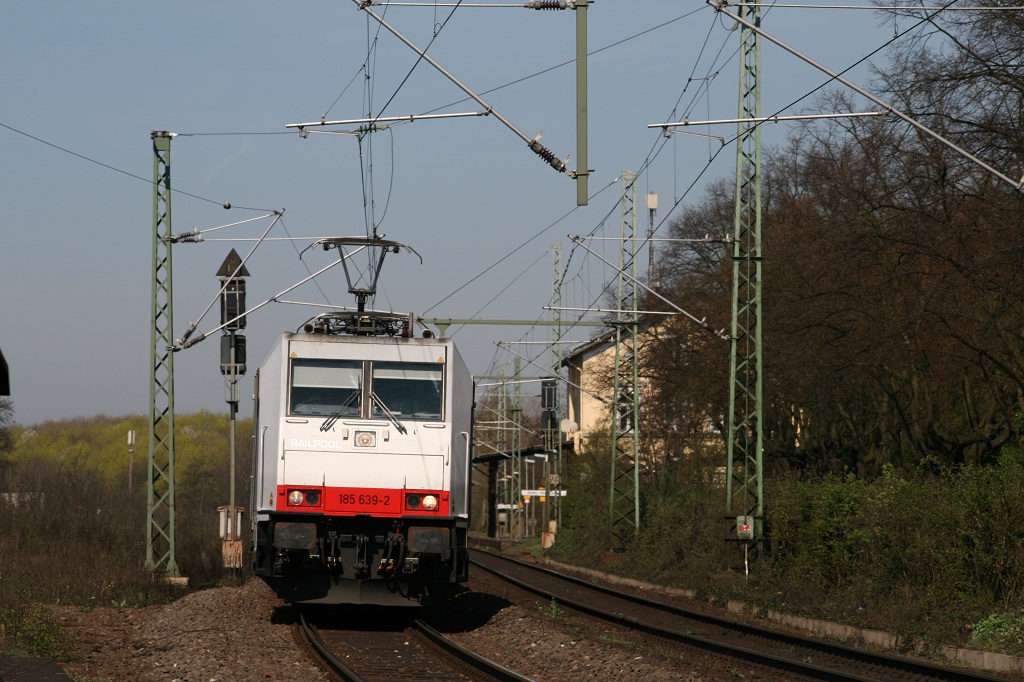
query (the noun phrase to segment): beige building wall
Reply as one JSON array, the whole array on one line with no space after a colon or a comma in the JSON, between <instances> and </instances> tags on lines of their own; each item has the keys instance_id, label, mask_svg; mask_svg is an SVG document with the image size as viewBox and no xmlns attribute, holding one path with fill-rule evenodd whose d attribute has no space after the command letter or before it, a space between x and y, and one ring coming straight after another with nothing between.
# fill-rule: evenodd
<instances>
[{"instance_id":1,"label":"beige building wall","mask_svg":"<svg viewBox=\"0 0 1024 682\"><path fill-rule=\"evenodd\" d=\"M565 358L564 362L568 370L568 418L579 426L579 431L570 434L576 453L587 453L589 437L600 429L608 429L610 425L610 408L613 390L615 352L613 332L578 347ZM711 423L707 424L703 435L699 434L678 452L669 452L669 441L651 422L650 417L657 408L656 399L643 377L645 356L644 351L653 334L658 334L663 328L649 327L639 333L638 350L640 365L640 421L641 451L638 459L646 471L663 465L669 457L690 457L699 441L701 451L721 450L721 459L725 457L725 446L721 435Z\"/></svg>"},{"instance_id":2,"label":"beige building wall","mask_svg":"<svg viewBox=\"0 0 1024 682\"><path fill-rule=\"evenodd\" d=\"M568 391L568 419L578 425L579 430L572 435L576 452L585 452L587 440L596 430L609 428L610 420L610 408L613 390L613 379L615 356L615 348L613 342L599 339L582 347L567 358L569 386Z\"/></svg>"}]
</instances>

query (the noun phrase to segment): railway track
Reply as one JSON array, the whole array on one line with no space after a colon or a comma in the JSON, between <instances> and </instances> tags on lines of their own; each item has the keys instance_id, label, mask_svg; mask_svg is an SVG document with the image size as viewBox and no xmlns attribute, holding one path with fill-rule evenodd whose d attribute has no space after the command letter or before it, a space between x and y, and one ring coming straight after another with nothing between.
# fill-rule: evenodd
<instances>
[{"instance_id":1,"label":"railway track","mask_svg":"<svg viewBox=\"0 0 1024 682\"><path fill-rule=\"evenodd\" d=\"M701 649L716 656L725 656L799 679L828 680L847 680L861 682L936 682L947 681L972 682L1006 680L1007 678L931 664L753 626L666 604L618 591L510 558L475 549L470 552L474 566L522 589L564 607L675 643L681 647Z\"/></svg>"},{"instance_id":2,"label":"railway track","mask_svg":"<svg viewBox=\"0 0 1024 682\"><path fill-rule=\"evenodd\" d=\"M457 644L444 636L419 619L407 619L396 629L394 617L386 617L378 623L363 621L353 628L336 623L319 626L303 613L300 617L299 629L304 642L321 663L347 682L392 682L399 680L414 682L418 680L440 682L488 681L503 682L532 682L531 678L525 677Z\"/></svg>"}]
</instances>

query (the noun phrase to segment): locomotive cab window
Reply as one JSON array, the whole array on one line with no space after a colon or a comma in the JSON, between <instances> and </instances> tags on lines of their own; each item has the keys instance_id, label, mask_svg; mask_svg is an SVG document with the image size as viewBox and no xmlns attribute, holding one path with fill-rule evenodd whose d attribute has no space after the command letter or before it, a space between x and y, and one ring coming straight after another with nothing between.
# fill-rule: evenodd
<instances>
[{"instance_id":1,"label":"locomotive cab window","mask_svg":"<svg viewBox=\"0 0 1024 682\"><path fill-rule=\"evenodd\" d=\"M371 401L373 418L389 417L386 410L399 419L422 420L440 420L443 416L443 364L434 363L374 362L372 366L372 380L371 387L376 400Z\"/></svg>"},{"instance_id":2,"label":"locomotive cab window","mask_svg":"<svg viewBox=\"0 0 1024 682\"><path fill-rule=\"evenodd\" d=\"M339 360L293 359L290 393L290 413L294 415L333 416L359 416L361 408L362 378L362 362Z\"/></svg>"}]
</instances>

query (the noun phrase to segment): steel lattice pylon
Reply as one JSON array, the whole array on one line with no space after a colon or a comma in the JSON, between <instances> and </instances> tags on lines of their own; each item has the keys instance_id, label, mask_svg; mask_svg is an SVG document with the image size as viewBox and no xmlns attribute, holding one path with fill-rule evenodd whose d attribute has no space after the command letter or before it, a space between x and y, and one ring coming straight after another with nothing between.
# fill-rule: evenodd
<instances>
[{"instance_id":1,"label":"steel lattice pylon","mask_svg":"<svg viewBox=\"0 0 1024 682\"><path fill-rule=\"evenodd\" d=\"M521 445L522 441L521 426L521 396L518 384L519 364L517 360L513 382L513 393L510 400L508 389L508 378L502 369L497 375L477 378L488 378L498 381L494 391L488 389L488 395L496 395L497 405L489 427L478 427L481 438L485 438L484 434L492 434L493 451L508 454L509 458L502 462L501 470L502 474L498 482L498 498L507 513L508 524L506 528L509 537L520 539L524 536L524 511L522 507L522 466Z\"/></svg>"},{"instance_id":2,"label":"steel lattice pylon","mask_svg":"<svg viewBox=\"0 0 1024 682\"><path fill-rule=\"evenodd\" d=\"M636 250L635 227L635 171L622 171L623 193L621 203L621 242L619 268L617 280L617 311L615 315L615 354L611 434L612 459L610 506L610 539L613 549L622 549L639 528L639 425L637 335Z\"/></svg>"},{"instance_id":3,"label":"steel lattice pylon","mask_svg":"<svg viewBox=\"0 0 1024 682\"><path fill-rule=\"evenodd\" d=\"M170 145L173 134L155 130L152 135L154 153L153 244L152 328L151 332L152 368L150 387L150 424L149 445L146 568L174 576L180 575L175 561L174 414L173 331L172 296Z\"/></svg>"},{"instance_id":4,"label":"steel lattice pylon","mask_svg":"<svg viewBox=\"0 0 1024 682\"><path fill-rule=\"evenodd\" d=\"M510 463L507 459L500 462L499 475L497 482L497 500L500 507L492 512L497 513L499 508L507 510L505 533L508 533L511 527L511 519L512 515L510 506L512 501L511 492L508 484L510 476ZM492 438L491 429L483 426L478 418L474 425L474 436L479 439L481 443L491 448L496 453L502 452L496 438ZM492 391L488 388L485 395L488 399L492 395ZM499 526L499 534L503 533Z\"/></svg>"},{"instance_id":5,"label":"steel lattice pylon","mask_svg":"<svg viewBox=\"0 0 1024 682\"><path fill-rule=\"evenodd\" d=\"M754 122L739 122L738 131L733 258L730 388L730 415L727 451L725 527L725 543L748 543L755 546L763 538L762 391L763 382L761 333L761 154L760 127ZM739 119L760 118L759 74L760 70L760 47L757 33L744 26L741 33L741 52ZM758 27L761 13L752 0L744 0L739 5L739 14Z\"/></svg>"},{"instance_id":6,"label":"steel lattice pylon","mask_svg":"<svg viewBox=\"0 0 1024 682\"><path fill-rule=\"evenodd\" d=\"M561 322L562 289L561 282L561 242L552 245L552 291L550 317L551 325L548 330L549 348L549 372L555 379L554 389L550 397L551 421L545 425L544 433L545 441L545 450L548 455L552 475L545 483L545 487L549 489L547 500L549 512L547 520L555 520L557 529L561 527L561 504L562 474L561 432L560 430L563 382L561 380L561 353L558 346L562 336Z\"/></svg>"},{"instance_id":7,"label":"steel lattice pylon","mask_svg":"<svg viewBox=\"0 0 1024 682\"><path fill-rule=\"evenodd\" d=\"M523 502L522 491L522 422L521 389L520 377L521 373L521 364L519 358L515 358L514 363L513 391L511 413L511 442L509 450L512 457L512 491L513 507L510 511L514 538L524 538L524 529L528 529L528 523L524 523L524 510L521 506Z\"/></svg>"}]
</instances>

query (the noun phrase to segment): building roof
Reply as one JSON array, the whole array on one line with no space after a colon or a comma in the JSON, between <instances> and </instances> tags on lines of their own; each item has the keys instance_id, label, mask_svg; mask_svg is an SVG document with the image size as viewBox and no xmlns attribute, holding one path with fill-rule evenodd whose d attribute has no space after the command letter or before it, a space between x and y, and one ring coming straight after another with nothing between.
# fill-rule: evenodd
<instances>
[{"instance_id":1,"label":"building roof","mask_svg":"<svg viewBox=\"0 0 1024 682\"><path fill-rule=\"evenodd\" d=\"M570 365L572 359L586 354L592 351L609 347L612 345L615 331L614 329L609 329L590 340L582 343L569 350L562 358L560 362L560 367L566 367Z\"/></svg>"}]
</instances>

